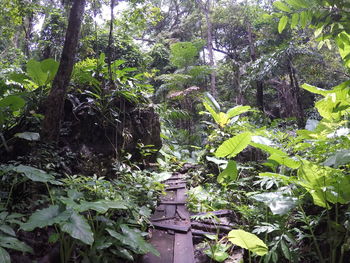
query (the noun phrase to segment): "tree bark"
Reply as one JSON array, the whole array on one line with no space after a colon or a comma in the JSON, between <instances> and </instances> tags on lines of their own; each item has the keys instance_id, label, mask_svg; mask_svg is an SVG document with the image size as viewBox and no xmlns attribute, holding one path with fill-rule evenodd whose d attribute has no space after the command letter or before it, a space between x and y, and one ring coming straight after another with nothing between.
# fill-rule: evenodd
<instances>
[{"instance_id":1,"label":"tree bark","mask_svg":"<svg viewBox=\"0 0 350 263\"><path fill-rule=\"evenodd\" d=\"M292 62L292 58L288 58L288 68L292 91L292 96L294 97L295 105L295 114L297 119L298 127L302 129L305 125L305 119L303 107L301 102L300 89L299 83L296 75L296 71Z\"/></svg>"},{"instance_id":2,"label":"tree bark","mask_svg":"<svg viewBox=\"0 0 350 263\"><path fill-rule=\"evenodd\" d=\"M51 90L46 102L46 107L45 116L42 129L42 136L46 141L56 142L59 137L59 133L63 116L64 101L65 99L67 87L69 83L75 60L76 50L78 42L81 25L83 17L86 0L74 0L69 17L65 40L58 71L53 81Z\"/></svg>"},{"instance_id":3,"label":"tree bark","mask_svg":"<svg viewBox=\"0 0 350 263\"><path fill-rule=\"evenodd\" d=\"M114 16L114 9L116 0L111 0L110 8L111 16L110 27L109 31L108 46L107 48L108 52L108 56L107 61L108 59L108 71L111 84L113 82L111 66L112 58L112 52L113 38L113 34Z\"/></svg>"},{"instance_id":4,"label":"tree bark","mask_svg":"<svg viewBox=\"0 0 350 263\"><path fill-rule=\"evenodd\" d=\"M258 108L262 111L264 111L264 98L263 87L263 83L261 80L257 80L256 82L255 80L256 90L256 101ZM254 42L252 34L252 28L250 22L248 22L247 25L248 38L250 53L251 60L254 62L257 58L256 53Z\"/></svg>"},{"instance_id":5,"label":"tree bark","mask_svg":"<svg viewBox=\"0 0 350 263\"><path fill-rule=\"evenodd\" d=\"M217 98L216 79L216 73L214 69L215 63L214 59L213 44L212 28L212 24L210 16L210 10L211 2L210 0L206 0L205 4L200 0L198 2L201 8L205 15L207 26L207 47L209 60L209 64L212 69L210 77L210 90L213 96Z\"/></svg>"}]
</instances>

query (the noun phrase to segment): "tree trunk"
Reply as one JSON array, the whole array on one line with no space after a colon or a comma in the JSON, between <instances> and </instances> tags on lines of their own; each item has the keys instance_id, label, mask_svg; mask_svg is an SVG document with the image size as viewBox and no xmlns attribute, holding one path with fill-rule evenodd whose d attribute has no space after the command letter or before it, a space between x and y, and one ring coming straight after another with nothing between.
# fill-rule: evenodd
<instances>
[{"instance_id":1,"label":"tree trunk","mask_svg":"<svg viewBox=\"0 0 350 263\"><path fill-rule=\"evenodd\" d=\"M206 0L206 3L204 3L200 0L198 2L201 8L205 15L207 26L207 47L209 60L209 64L212 69L212 71L210 77L210 90L213 96L215 97L217 96L216 81L216 73L214 69L215 63L214 59L213 44L212 28L212 24L210 16L210 8L211 4L210 0Z\"/></svg>"},{"instance_id":2,"label":"tree trunk","mask_svg":"<svg viewBox=\"0 0 350 263\"><path fill-rule=\"evenodd\" d=\"M256 82L255 80L256 90L256 101L258 108L262 111L264 111L264 100L263 85L263 81L259 80L257 80ZM251 59L253 62L256 61L256 52L253 38L252 33L252 28L250 22L247 22L248 41L249 43L250 55Z\"/></svg>"},{"instance_id":3,"label":"tree trunk","mask_svg":"<svg viewBox=\"0 0 350 263\"><path fill-rule=\"evenodd\" d=\"M302 129L305 125L305 119L303 107L301 101L300 92L300 88L298 80L296 75L296 71L293 65L291 58L289 58L288 61L288 68L291 85L292 91L292 96L294 97L295 105L295 114L297 119L298 127Z\"/></svg>"},{"instance_id":4,"label":"tree trunk","mask_svg":"<svg viewBox=\"0 0 350 263\"><path fill-rule=\"evenodd\" d=\"M28 58L30 54L30 44L32 35L33 27L33 13L29 13L27 18L22 18L22 26L25 34L24 45L24 53Z\"/></svg>"},{"instance_id":5,"label":"tree trunk","mask_svg":"<svg viewBox=\"0 0 350 263\"><path fill-rule=\"evenodd\" d=\"M109 31L108 46L107 48L108 52L108 59L107 57L108 63L108 71L111 84L113 82L111 66L112 58L112 53L113 37L113 33L114 15L114 9L116 0L111 0L110 8L111 16L110 27Z\"/></svg>"},{"instance_id":6,"label":"tree trunk","mask_svg":"<svg viewBox=\"0 0 350 263\"><path fill-rule=\"evenodd\" d=\"M43 138L49 141L53 142L58 140L63 114L64 102L66 94L66 90L70 80L75 60L76 50L79 38L80 29L83 17L86 0L74 0L69 17L68 25L66 33L65 40L58 71L53 81L51 90L46 102L45 118L43 122L42 133Z\"/></svg>"}]
</instances>

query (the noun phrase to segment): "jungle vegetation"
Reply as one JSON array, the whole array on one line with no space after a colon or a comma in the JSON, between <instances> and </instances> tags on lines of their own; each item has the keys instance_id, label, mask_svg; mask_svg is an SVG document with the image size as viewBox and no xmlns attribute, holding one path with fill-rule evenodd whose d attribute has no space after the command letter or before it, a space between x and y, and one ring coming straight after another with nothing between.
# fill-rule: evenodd
<instances>
[{"instance_id":1,"label":"jungle vegetation","mask_svg":"<svg viewBox=\"0 0 350 263\"><path fill-rule=\"evenodd\" d=\"M235 212L231 220L236 226L227 236L210 235L198 245L207 256L207 262L229 262L238 249L243 247L244 262L302 262L343 263L350 255L350 130L349 124L350 96L350 3L346 0L47 0L0 0L0 262L135 262L145 253L159 254L147 241L149 218L164 190L163 181L185 164L190 164L189 175L188 207L193 213L229 209Z\"/></svg>"}]
</instances>

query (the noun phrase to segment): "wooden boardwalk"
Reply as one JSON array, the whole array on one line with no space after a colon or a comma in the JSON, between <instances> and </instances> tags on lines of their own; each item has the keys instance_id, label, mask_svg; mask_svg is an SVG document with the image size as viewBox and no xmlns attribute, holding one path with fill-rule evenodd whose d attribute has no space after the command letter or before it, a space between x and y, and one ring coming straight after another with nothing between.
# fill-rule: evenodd
<instances>
[{"instance_id":1,"label":"wooden boardwalk","mask_svg":"<svg viewBox=\"0 0 350 263\"><path fill-rule=\"evenodd\" d=\"M142 263L194 263L194 253L192 237L190 216L185 206L186 202L186 183L183 175L174 175L164 183L167 185L166 192L167 193L161 200L160 204L151 218L151 221L154 227L151 232L151 236L150 243L160 252L160 258L150 253L143 256Z\"/></svg>"}]
</instances>

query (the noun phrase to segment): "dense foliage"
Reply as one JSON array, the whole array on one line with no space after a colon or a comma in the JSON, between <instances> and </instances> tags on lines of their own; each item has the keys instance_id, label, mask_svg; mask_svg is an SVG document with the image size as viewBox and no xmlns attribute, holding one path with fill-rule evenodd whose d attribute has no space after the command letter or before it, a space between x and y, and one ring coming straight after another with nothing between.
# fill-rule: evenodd
<instances>
[{"instance_id":1,"label":"dense foliage","mask_svg":"<svg viewBox=\"0 0 350 263\"><path fill-rule=\"evenodd\" d=\"M149 218L165 188L162 182L186 162L197 168L189 171L188 207L193 213L229 209L234 213L228 220L233 229L227 233L207 234L196 248L205 254L207 262L227 262L239 253L246 262L346 262L350 254L349 214L350 188L349 166L350 160L349 114L350 102L350 4L345 0L318 0L240 1L236 0L158 1L97 1L1 0L0 78L0 263L32 261L49 262L136 262L144 253L160 253L147 242ZM212 214L193 215L194 220L219 220ZM78 4L83 5L82 21L75 21L70 14L79 13ZM47 126L49 116L55 124ZM73 66L70 73L65 65Z\"/></svg>"}]
</instances>

